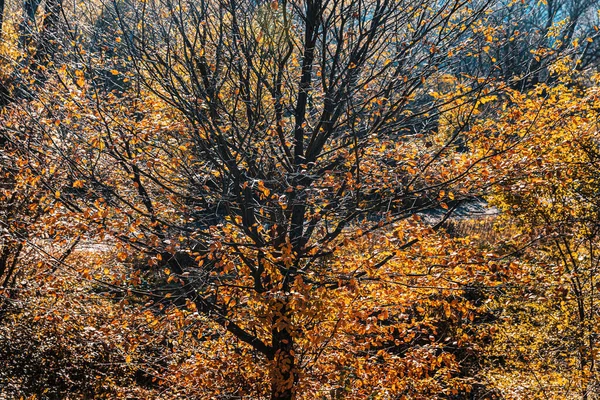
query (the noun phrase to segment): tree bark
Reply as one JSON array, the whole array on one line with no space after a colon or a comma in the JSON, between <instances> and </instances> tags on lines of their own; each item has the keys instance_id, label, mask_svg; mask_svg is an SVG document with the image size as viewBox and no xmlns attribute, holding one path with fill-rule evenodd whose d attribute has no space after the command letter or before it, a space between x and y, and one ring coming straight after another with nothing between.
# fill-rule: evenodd
<instances>
[{"instance_id":1,"label":"tree bark","mask_svg":"<svg viewBox=\"0 0 600 400\"><path fill-rule=\"evenodd\" d=\"M4 18L5 4L5 0L0 0L0 37L2 36L3 24Z\"/></svg>"},{"instance_id":2,"label":"tree bark","mask_svg":"<svg viewBox=\"0 0 600 400\"><path fill-rule=\"evenodd\" d=\"M276 303L279 309L273 318L272 339L272 343L274 354L273 364L271 374L271 400L291 400L295 398L295 387L298 379L295 362L295 355L293 349L294 345L293 340L289 309L284 301Z\"/></svg>"}]
</instances>

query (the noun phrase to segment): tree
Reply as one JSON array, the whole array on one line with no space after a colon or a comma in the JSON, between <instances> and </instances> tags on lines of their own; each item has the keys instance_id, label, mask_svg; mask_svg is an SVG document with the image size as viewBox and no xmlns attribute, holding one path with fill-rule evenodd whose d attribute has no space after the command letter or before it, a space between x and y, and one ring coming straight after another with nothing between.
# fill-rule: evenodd
<instances>
[{"instance_id":1,"label":"tree","mask_svg":"<svg viewBox=\"0 0 600 400\"><path fill-rule=\"evenodd\" d=\"M17 134L11 127L15 113L4 108L10 103L21 99L31 93L20 75L19 66L12 71L4 74L7 82L2 82L0 92L0 106L4 114L5 121L10 121L0 132L0 202L0 286L4 300L11 297L11 289L18 275L20 259L27 249L26 241L35 235L37 228L44 225L41 221L52 209L54 201L49 191L49 183L56 174L57 165L47 165L48 159L36 144L39 137ZM23 50L26 55L17 61L23 69L31 68L36 79L41 78L52 58L52 54L57 48L58 43L59 17L62 2L58 1L50 1L46 3L38 40L34 41L32 31L40 1L27 1L23 3L24 21L22 26L21 37L27 45L32 47L33 53L29 55L29 49ZM0 5L0 32L4 9L4 1ZM6 68L14 68L11 64ZM71 252L68 250L65 257Z\"/></svg>"},{"instance_id":2,"label":"tree","mask_svg":"<svg viewBox=\"0 0 600 400\"><path fill-rule=\"evenodd\" d=\"M456 70L468 74L488 74L502 80L523 93L532 89L539 83L551 83L556 77L549 72L556 62L568 57L577 62L576 69L583 71L596 65L598 56L598 18L597 14L598 2L594 0L579 0L559 1L498 1L491 5L491 9L470 38L472 44L468 53L456 55Z\"/></svg>"},{"instance_id":3,"label":"tree","mask_svg":"<svg viewBox=\"0 0 600 400\"><path fill-rule=\"evenodd\" d=\"M515 287L505 292L496 307L506 320L519 322L501 326L492 351L504 358L509 374L515 374L522 380L520 396L537 395L587 399L598 390L597 356L598 348L597 335L598 311L596 306L598 265L598 139L597 122L598 90L595 83L586 88L585 79L596 83L597 76L573 77L570 71L576 68L576 63L565 61L555 65L561 84L554 87L541 85L527 93L512 93L512 106L507 108L504 114L476 129L477 135L484 129L499 132L512 147L512 156L495 160L490 166L503 172L503 178L493 190L492 202L500 209L499 227L504 230L505 260L513 260L518 266L514 278ZM499 341L517 350L512 355Z\"/></svg>"},{"instance_id":4,"label":"tree","mask_svg":"<svg viewBox=\"0 0 600 400\"><path fill-rule=\"evenodd\" d=\"M168 282L180 285L170 293L190 300L196 308L246 345L242 354L254 354L269 370L272 399L292 399L301 385L303 373L316 363L340 327L326 324L334 310L345 310L351 321L364 313L350 301L356 290L375 294L388 276L399 273L400 264L389 263L423 234L402 232L406 227L399 222L427 209L444 208L474 194L475 186L458 184L479 163L457 150L457 139L473 115L484 88L477 82L446 74L448 54L459 52L469 43L461 40L486 8L486 3L455 1L398 4L390 1L309 1L303 2L130 2L126 11L116 2L114 11L135 70L136 92L111 96L101 103L93 79L96 65L81 57L84 68L59 70L56 79L68 87L64 102L56 102L56 94L41 96L31 107L43 110L44 118L62 117L46 134L57 138L50 147L57 158L69 163L65 176L80 193L61 192L60 199L76 216L121 240L125 249L137 249L147 254L150 265L160 267ZM367 246L363 265L332 261L376 231L398 244L383 251ZM452 111L455 117L444 132L413 132L419 120ZM394 340L391 327L365 337L368 343ZM360 355L367 361L380 351L370 344ZM407 388L389 383L385 389L396 394ZM436 86L443 95L430 96L426 84ZM34 123L22 128L40 130ZM397 324L403 325L397 318L384 323Z\"/></svg>"}]
</instances>

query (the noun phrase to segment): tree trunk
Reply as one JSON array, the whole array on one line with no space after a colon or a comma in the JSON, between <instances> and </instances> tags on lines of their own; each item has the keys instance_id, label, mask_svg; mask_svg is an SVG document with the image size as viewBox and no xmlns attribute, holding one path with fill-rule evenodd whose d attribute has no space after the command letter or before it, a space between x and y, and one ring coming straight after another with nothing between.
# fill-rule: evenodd
<instances>
[{"instance_id":1,"label":"tree trunk","mask_svg":"<svg viewBox=\"0 0 600 400\"><path fill-rule=\"evenodd\" d=\"M23 3L23 19L19 27L19 41L21 46L25 51L30 46L33 38L33 33L35 25L35 18L40 4L40 0L25 0Z\"/></svg>"},{"instance_id":2,"label":"tree trunk","mask_svg":"<svg viewBox=\"0 0 600 400\"><path fill-rule=\"evenodd\" d=\"M272 340L274 355L273 363L271 373L271 400L291 400L295 398L295 387L298 378L295 363L295 357L293 349L293 337L291 331L291 324L289 311L284 301L276 303L281 306L273 317Z\"/></svg>"},{"instance_id":3,"label":"tree trunk","mask_svg":"<svg viewBox=\"0 0 600 400\"><path fill-rule=\"evenodd\" d=\"M62 6L62 0L46 0L45 12L42 24L39 40L36 46L36 51L34 55L34 59L37 67L45 67L49 64L58 48L58 39L59 23Z\"/></svg>"},{"instance_id":4,"label":"tree trunk","mask_svg":"<svg viewBox=\"0 0 600 400\"><path fill-rule=\"evenodd\" d=\"M4 19L5 1L6 0L0 0L0 38L2 35L3 25Z\"/></svg>"}]
</instances>

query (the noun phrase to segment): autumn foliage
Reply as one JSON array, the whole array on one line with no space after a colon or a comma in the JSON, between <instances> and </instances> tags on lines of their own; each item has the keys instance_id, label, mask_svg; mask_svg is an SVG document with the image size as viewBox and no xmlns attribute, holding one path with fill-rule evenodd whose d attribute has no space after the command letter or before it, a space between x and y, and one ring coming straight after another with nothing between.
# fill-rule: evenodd
<instances>
[{"instance_id":1,"label":"autumn foliage","mask_svg":"<svg viewBox=\"0 0 600 400\"><path fill-rule=\"evenodd\" d=\"M600 253L600 136L598 132L599 88L596 1L352 0L251 1L247 0L137 0L72 2L25 0L1 2L0 122L0 398L313 399L594 399L600 396L598 309Z\"/></svg>"}]
</instances>

